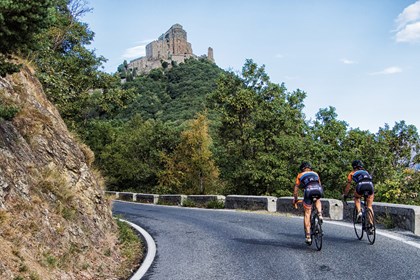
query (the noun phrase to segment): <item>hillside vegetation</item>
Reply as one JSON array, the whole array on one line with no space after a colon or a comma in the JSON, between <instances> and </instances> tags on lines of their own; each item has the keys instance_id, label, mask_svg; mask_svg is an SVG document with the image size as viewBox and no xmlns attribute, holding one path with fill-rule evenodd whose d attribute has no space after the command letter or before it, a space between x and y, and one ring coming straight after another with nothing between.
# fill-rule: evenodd
<instances>
[{"instance_id":1,"label":"hillside vegetation","mask_svg":"<svg viewBox=\"0 0 420 280\"><path fill-rule=\"evenodd\" d=\"M106 80L108 76L97 71L99 60L82 46L88 41L82 38L88 31L86 27L74 17L84 10L81 1L42 0L38 1L0 1L0 245L2 252L0 256L0 279L126 279L141 259L141 249L138 238L131 238L122 224L117 224L112 217L110 201L105 197L103 176L93 167L94 155L75 133L70 133L56 107L48 99L38 77L42 80L46 90L64 115L71 116L76 109L76 103L84 97L82 89L92 88L96 82ZM77 83L81 83L79 88L71 87ZM58 64L67 71L62 73ZM76 69L72 76L71 68Z\"/></svg>"},{"instance_id":2,"label":"hillside vegetation","mask_svg":"<svg viewBox=\"0 0 420 280\"><path fill-rule=\"evenodd\" d=\"M284 84L272 83L264 68L251 60L246 61L240 74L223 70L205 60L189 60L170 69L157 69L146 75L138 76L120 86L130 99L115 112L88 119L80 131L97 156L97 163L107 176L108 188L114 190L131 190L137 192L160 193L209 194L290 195L299 164L302 160L310 161L320 175L328 196L339 198L353 159L361 159L373 175L376 186L376 201L419 204L420 174L413 168L419 161L419 137L417 128L402 121L379 128L377 133L350 128L346 122L338 119L335 107L321 108L313 120L307 120L302 111L306 93L300 90L288 91Z\"/></svg>"}]
</instances>

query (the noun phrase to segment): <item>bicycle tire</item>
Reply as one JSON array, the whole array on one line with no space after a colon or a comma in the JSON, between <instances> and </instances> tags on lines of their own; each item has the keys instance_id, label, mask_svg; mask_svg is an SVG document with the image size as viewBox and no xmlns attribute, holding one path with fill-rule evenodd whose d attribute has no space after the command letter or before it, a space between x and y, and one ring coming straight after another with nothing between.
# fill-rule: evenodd
<instances>
[{"instance_id":1,"label":"bicycle tire","mask_svg":"<svg viewBox=\"0 0 420 280\"><path fill-rule=\"evenodd\" d=\"M363 229L364 225L363 220L359 223L357 221L357 215L358 213L356 207L354 207L353 214L353 220L354 230L357 238L360 240L363 238ZM363 217L361 218L363 219Z\"/></svg>"},{"instance_id":2,"label":"bicycle tire","mask_svg":"<svg viewBox=\"0 0 420 280\"><path fill-rule=\"evenodd\" d=\"M367 238L370 244L373 245L376 239L376 225L375 218L373 212L370 208L367 208L366 211L366 219L365 217L366 230ZM369 229L371 230L371 234L369 234Z\"/></svg>"},{"instance_id":3,"label":"bicycle tire","mask_svg":"<svg viewBox=\"0 0 420 280\"><path fill-rule=\"evenodd\" d=\"M313 220L313 225L314 229L313 236L315 241L315 245L318 251L320 251L322 248L322 242L323 244L322 237L323 237L322 226L319 222L319 220L318 216L315 216Z\"/></svg>"}]
</instances>

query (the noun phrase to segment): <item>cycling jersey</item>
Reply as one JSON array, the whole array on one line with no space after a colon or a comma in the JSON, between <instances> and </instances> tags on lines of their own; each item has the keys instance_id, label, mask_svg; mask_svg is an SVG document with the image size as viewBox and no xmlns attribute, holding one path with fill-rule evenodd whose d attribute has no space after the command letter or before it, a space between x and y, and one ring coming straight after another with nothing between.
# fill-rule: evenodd
<instances>
[{"instance_id":1,"label":"cycling jersey","mask_svg":"<svg viewBox=\"0 0 420 280\"><path fill-rule=\"evenodd\" d=\"M355 193L356 191L357 196L362 196L364 192L366 192L367 191L369 196L370 196L374 194L374 187L372 181L372 177L367 171L362 169L363 170L354 170L348 174L348 181L350 182L353 180L356 184Z\"/></svg>"},{"instance_id":2,"label":"cycling jersey","mask_svg":"<svg viewBox=\"0 0 420 280\"><path fill-rule=\"evenodd\" d=\"M304 207L309 208L311 208L313 198L321 198L323 195L323 191L318 174L316 172L310 171L306 171L299 173L296 179L296 184L300 187L304 188L304 197L303 201Z\"/></svg>"}]
</instances>

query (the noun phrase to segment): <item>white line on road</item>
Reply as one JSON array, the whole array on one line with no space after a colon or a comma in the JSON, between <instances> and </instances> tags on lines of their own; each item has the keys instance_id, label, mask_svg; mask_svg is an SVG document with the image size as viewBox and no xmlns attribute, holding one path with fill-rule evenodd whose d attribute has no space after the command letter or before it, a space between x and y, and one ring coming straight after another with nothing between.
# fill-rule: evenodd
<instances>
[{"instance_id":1,"label":"white line on road","mask_svg":"<svg viewBox=\"0 0 420 280\"><path fill-rule=\"evenodd\" d=\"M407 240L400 236L398 236L394 234L380 230L377 229L376 232L378 234L386 237L392 239L402 242L406 244L420 249L420 244L409 240ZM352 224L347 223L343 222L331 221L323 221L330 224L340 225L338 226L344 226L350 228L354 228Z\"/></svg>"},{"instance_id":2,"label":"white line on road","mask_svg":"<svg viewBox=\"0 0 420 280\"><path fill-rule=\"evenodd\" d=\"M142 235L146 242L147 252L147 254L139 269L136 272L130 279L131 280L140 280L144 275L150 267L152 264L156 254L156 245L153 239L150 235L149 233L139 226L126 220L120 219L119 220L127 223L134 228Z\"/></svg>"}]
</instances>

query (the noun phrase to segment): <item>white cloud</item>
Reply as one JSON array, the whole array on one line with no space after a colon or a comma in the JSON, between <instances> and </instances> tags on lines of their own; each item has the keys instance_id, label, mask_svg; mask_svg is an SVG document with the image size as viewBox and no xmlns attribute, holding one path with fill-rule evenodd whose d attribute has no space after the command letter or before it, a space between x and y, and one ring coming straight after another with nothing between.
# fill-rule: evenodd
<instances>
[{"instance_id":1,"label":"white cloud","mask_svg":"<svg viewBox=\"0 0 420 280\"><path fill-rule=\"evenodd\" d=\"M137 58L143 56L145 56L146 53L145 50L146 45L141 45L139 46L138 46L126 49L123 55L122 54L122 58L127 59Z\"/></svg>"},{"instance_id":2,"label":"white cloud","mask_svg":"<svg viewBox=\"0 0 420 280\"><path fill-rule=\"evenodd\" d=\"M122 54L122 58L127 59L132 59L141 57L146 55L146 50L145 52L146 46L147 44L155 40L152 39L148 39L146 40L139 41L134 43L139 45L126 49L123 55Z\"/></svg>"},{"instance_id":3,"label":"white cloud","mask_svg":"<svg viewBox=\"0 0 420 280\"><path fill-rule=\"evenodd\" d=\"M153 39L145 39L147 40L143 40L141 41L135 42L135 44L146 45L151 42L155 40Z\"/></svg>"},{"instance_id":4,"label":"white cloud","mask_svg":"<svg viewBox=\"0 0 420 280\"><path fill-rule=\"evenodd\" d=\"M358 62L350 60L345 58L344 58L340 60L342 63L347 64L355 64Z\"/></svg>"},{"instance_id":5,"label":"white cloud","mask_svg":"<svg viewBox=\"0 0 420 280\"><path fill-rule=\"evenodd\" d=\"M415 23L406 25L403 29L397 32L395 37L397 42L408 42L408 43L412 42L412 43L416 42L420 42L420 21Z\"/></svg>"},{"instance_id":6,"label":"white cloud","mask_svg":"<svg viewBox=\"0 0 420 280\"><path fill-rule=\"evenodd\" d=\"M402 13L399 14L396 20L397 28L399 30L403 28L408 24L420 20L420 1L416 1L415 3L410 5L404 9Z\"/></svg>"},{"instance_id":7,"label":"white cloud","mask_svg":"<svg viewBox=\"0 0 420 280\"><path fill-rule=\"evenodd\" d=\"M402 71L401 67L393 66L391 67L385 68L384 70L376 72L369 73L369 75L387 75L401 73Z\"/></svg>"},{"instance_id":8,"label":"white cloud","mask_svg":"<svg viewBox=\"0 0 420 280\"><path fill-rule=\"evenodd\" d=\"M402 42L413 43L420 42L420 0L419 0L405 8L402 13L399 14L395 21L397 26L395 31L394 29L395 34L395 38L396 42Z\"/></svg>"}]
</instances>

